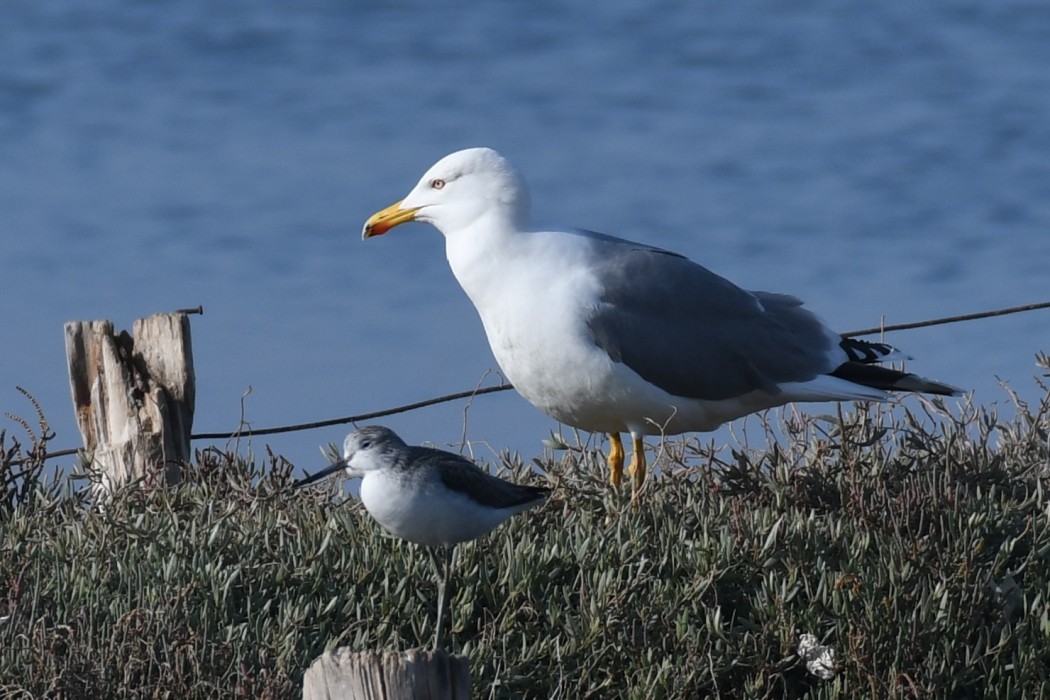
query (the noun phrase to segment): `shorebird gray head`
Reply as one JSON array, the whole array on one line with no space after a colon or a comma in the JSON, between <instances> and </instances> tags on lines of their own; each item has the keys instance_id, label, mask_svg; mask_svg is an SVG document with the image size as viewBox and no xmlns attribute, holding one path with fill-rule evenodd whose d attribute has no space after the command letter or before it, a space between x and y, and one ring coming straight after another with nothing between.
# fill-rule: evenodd
<instances>
[{"instance_id":1,"label":"shorebird gray head","mask_svg":"<svg viewBox=\"0 0 1050 700\"><path fill-rule=\"evenodd\" d=\"M324 479L343 469L349 478L361 478L370 472L389 468L396 460L396 456L404 452L409 446L393 431L383 426L366 426L349 433L344 440L342 457L321 470L296 483L297 488L311 484Z\"/></svg>"}]
</instances>

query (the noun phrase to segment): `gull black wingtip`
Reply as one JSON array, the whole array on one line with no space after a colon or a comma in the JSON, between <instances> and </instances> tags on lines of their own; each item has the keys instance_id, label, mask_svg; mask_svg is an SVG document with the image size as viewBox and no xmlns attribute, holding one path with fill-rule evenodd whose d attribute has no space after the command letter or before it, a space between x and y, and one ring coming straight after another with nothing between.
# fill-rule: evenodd
<instances>
[{"instance_id":1,"label":"gull black wingtip","mask_svg":"<svg viewBox=\"0 0 1050 700\"><path fill-rule=\"evenodd\" d=\"M347 465L344 460L340 460L331 464L323 469L296 482L292 487L297 489L315 483L324 479L339 471L345 470Z\"/></svg>"}]
</instances>

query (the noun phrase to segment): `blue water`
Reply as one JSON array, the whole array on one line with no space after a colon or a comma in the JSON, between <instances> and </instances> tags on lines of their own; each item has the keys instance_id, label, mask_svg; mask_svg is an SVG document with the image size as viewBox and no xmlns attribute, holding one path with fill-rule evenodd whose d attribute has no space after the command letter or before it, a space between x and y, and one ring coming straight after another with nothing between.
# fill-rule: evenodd
<instances>
[{"instance_id":1,"label":"blue water","mask_svg":"<svg viewBox=\"0 0 1050 700\"><path fill-rule=\"evenodd\" d=\"M530 181L538 221L598 229L682 252L746 287L795 293L840 331L1050 299L1050 5L1041 2L719 3L634 3L214 2L7 0L0 34L0 410L32 416L15 384L35 393L58 435L52 448L79 446L65 373L63 322L107 317L126 329L138 316L202 304L206 315L191 317L198 382L196 432L232 430L243 417L256 428L355 414L470 388L496 368L475 313L446 266L440 234L420 224L365 243L358 234L365 217L404 195L433 160L465 146L490 145L512 158ZM1034 353L1050 350L1050 310L1012 317L896 334L890 339L916 357L912 370L973 390L977 402L1006 404L998 378L1034 399ZM533 457L556 424L515 395L507 393L384 420L409 440L455 445L465 435L483 459L507 447ZM304 468L319 464L318 444L341 441L342 427L242 442L258 453L265 442ZM17 435L21 429L4 417L0 426Z\"/></svg>"}]
</instances>

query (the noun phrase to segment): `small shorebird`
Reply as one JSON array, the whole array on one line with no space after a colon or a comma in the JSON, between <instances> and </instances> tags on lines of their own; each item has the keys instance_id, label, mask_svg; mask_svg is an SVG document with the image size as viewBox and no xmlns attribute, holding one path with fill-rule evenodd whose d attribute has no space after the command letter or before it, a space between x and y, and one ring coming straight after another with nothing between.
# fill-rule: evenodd
<instances>
[{"instance_id":1,"label":"small shorebird","mask_svg":"<svg viewBox=\"0 0 1050 700\"><path fill-rule=\"evenodd\" d=\"M484 536L509 517L545 502L549 494L548 488L514 484L490 475L464 457L438 449L408 445L390 429L380 426L365 426L354 431L345 438L342 459L296 483L297 488L316 482L343 469L351 479L361 477L360 498L368 513L388 532L405 540L428 547L439 581L439 597L434 649L441 649L444 616L450 600L450 578L455 544ZM435 555L434 548L444 549L444 558Z\"/></svg>"}]
</instances>

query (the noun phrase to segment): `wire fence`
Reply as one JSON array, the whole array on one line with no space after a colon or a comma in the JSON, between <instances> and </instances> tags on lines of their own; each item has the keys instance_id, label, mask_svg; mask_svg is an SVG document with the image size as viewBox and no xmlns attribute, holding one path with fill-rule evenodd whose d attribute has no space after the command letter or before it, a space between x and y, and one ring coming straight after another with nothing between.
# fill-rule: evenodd
<instances>
[{"instance_id":1,"label":"wire fence","mask_svg":"<svg viewBox=\"0 0 1050 700\"><path fill-rule=\"evenodd\" d=\"M312 422L257 429L251 428L225 432L199 433L191 435L191 440L225 440L246 437L262 436L316 429L359 422L407 412L443 403L511 390L514 386L502 381L499 385L491 387L481 387L440 396L396 407L355 415ZM1050 301L987 311L938 318L915 322L879 326L841 333L841 337L854 337L879 334L982 319L1050 308ZM79 452L79 447L46 453L44 459L75 455ZM195 309L185 311L201 313Z\"/></svg>"}]
</instances>

